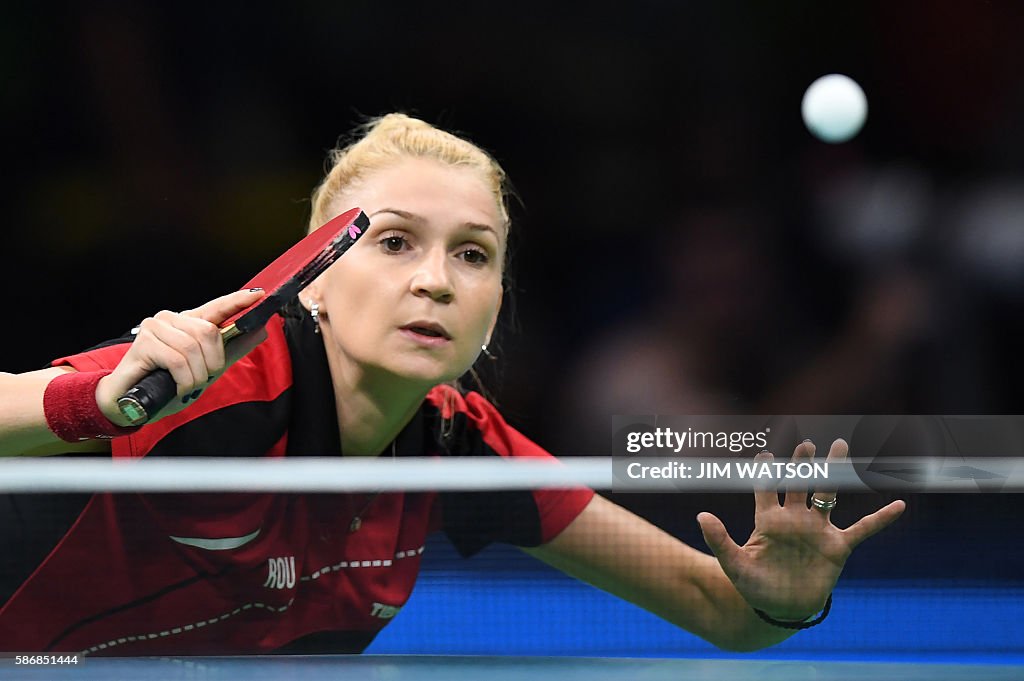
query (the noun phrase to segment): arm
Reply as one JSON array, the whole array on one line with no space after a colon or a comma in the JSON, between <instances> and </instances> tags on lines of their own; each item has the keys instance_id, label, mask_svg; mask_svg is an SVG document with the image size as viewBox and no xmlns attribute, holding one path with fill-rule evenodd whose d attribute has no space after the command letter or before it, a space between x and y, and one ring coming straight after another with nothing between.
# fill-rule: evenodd
<instances>
[{"instance_id":1,"label":"arm","mask_svg":"<svg viewBox=\"0 0 1024 681\"><path fill-rule=\"evenodd\" d=\"M129 349L111 373L100 380L93 394L84 399L94 399L104 416L116 426L129 425L117 409L116 400L152 370L167 368L177 383L178 395L182 396L203 387L265 339L265 332L246 334L225 348L219 334L219 323L256 302L263 291L240 291L214 300L194 310L178 313L162 312L144 321ZM49 429L44 408L44 394L51 381L75 370L71 367L55 367L22 374L0 374L0 456L35 456L75 452L110 453L110 440L62 441ZM182 400L176 400L153 418L152 422L186 408Z\"/></svg>"},{"instance_id":2,"label":"arm","mask_svg":"<svg viewBox=\"0 0 1024 681\"><path fill-rule=\"evenodd\" d=\"M755 492L755 529L743 547L732 542L720 520L708 513L700 513L698 521L715 557L697 551L622 508L597 496L559 536L542 546L527 552L559 569L633 603L705 639L724 650L749 651L773 645L796 632L764 623L754 612L755 606L777 620L798 621L821 610L854 546L893 522L905 509L902 501L894 502L841 531L830 523L829 514L806 506L807 492L794 490L787 493L785 505L780 505L775 491ZM840 440L833 445L828 459L836 460L846 457L846 444ZM798 447L793 458L813 458L814 446L807 442Z\"/></svg>"},{"instance_id":3,"label":"arm","mask_svg":"<svg viewBox=\"0 0 1024 681\"><path fill-rule=\"evenodd\" d=\"M525 551L564 572L635 604L723 649L739 651L756 650L782 641L796 632L764 624L755 614L730 581L715 558L687 545L627 510L596 495L581 514L556 538L544 545Z\"/></svg>"},{"instance_id":4,"label":"arm","mask_svg":"<svg viewBox=\"0 0 1024 681\"><path fill-rule=\"evenodd\" d=\"M43 394L50 381L64 373L74 371L71 367L56 367L20 374L0 373L0 456L42 456L62 453L81 452L110 453L110 441L94 440L72 443L62 441L47 427L43 407Z\"/></svg>"}]
</instances>

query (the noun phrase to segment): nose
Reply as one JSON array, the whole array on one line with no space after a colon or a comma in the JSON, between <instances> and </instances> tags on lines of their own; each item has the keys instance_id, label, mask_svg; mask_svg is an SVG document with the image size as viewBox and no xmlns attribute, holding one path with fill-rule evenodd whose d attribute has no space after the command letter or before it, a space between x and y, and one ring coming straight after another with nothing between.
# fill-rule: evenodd
<instances>
[{"instance_id":1,"label":"nose","mask_svg":"<svg viewBox=\"0 0 1024 681\"><path fill-rule=\"evenodd\" d=\"M415 296L428 297L437 302L447 303L451 302L454 296L454 290L449 270L447 254L441 249L433 249L417 262L417 266L410 281L410 290Z\"/></svg>"}]
</instances>

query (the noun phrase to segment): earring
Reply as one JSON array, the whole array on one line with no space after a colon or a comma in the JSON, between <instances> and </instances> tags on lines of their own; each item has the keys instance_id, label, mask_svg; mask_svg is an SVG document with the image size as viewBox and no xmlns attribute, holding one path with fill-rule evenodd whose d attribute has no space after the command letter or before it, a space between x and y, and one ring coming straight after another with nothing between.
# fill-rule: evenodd
<instances>
[{"instance_id":1,"label":"earring","mask_svg":"<svg viewBox=\"0 0 1024 681\"><path fill-rule=\"evenodd\" d=\"M483 344L481 347L481 350L488 359L493 361L499 358L494 354L489 351L487 344Z\"/></svg>"},{"instance_id":2,"label":"earring","mask_svg":"<svg viewBox=\"0 0 1024 681\"><path fill-rule=\"evenodd\" d=\"M310 316L312 320L314 327L314 333L319 335L320 333L319 308L319 304L314 302L310 306Z\"/></svg>"}]
</instances>

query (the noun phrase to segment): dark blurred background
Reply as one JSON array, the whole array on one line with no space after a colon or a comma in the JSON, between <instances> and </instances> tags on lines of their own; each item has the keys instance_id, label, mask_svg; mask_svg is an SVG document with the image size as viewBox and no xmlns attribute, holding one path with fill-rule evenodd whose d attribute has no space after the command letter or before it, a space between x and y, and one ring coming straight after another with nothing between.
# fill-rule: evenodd
<instances>
[{"instance_id":1,"label":"dark blurred background","mask_svg":"<svg viewBox=\"0 0 1024 681\"><path fill-rule=\"evenodd\" d=\"M9 6L0 27L1 105L7 172L0 282L8 292L3 371L25 371L114 335L160 309L186 309L235 288L302 233L327 150L365 116L400 110L462 133L493 152L510 174L523 204L515 210L515 324L499 340L502 374L494 387L508 419L557 454L607 454L612 413L992 413L1022 413L1022 363L1017 359L1024 297L1024 3L965 0L845 3L675 2L640 0L628 4L299 2L272 7L247 3L55 3ZM906 520L855 556L852 573L1020 578L1024 562L1017 540L1008 536L1019 495L933 495L913 499ZM869 116L862 134L846 144L828 145L809 135L800 118L800 97L813 79L835 71L854 77L868 94ZM636 496L619 500L699 546L694 514L705 507L724 515L741 540L753 505L746 499ZM841 525L885 499L850 496L835 514Z\"/></svg>"}]
</instances>

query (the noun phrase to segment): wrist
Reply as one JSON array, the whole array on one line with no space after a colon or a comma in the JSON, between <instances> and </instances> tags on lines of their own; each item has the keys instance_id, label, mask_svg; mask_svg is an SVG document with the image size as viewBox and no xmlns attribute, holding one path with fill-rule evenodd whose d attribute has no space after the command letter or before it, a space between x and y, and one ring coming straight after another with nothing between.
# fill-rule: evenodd
<instances>
[{"instance_id":1,"label":"wrist","mask_svg":"<svg viewBox=\"0 0 1024 681\"><path fill-rule=\"evenodd\" d=\"M111 372L107 371L91 372L69 372L55 378L46 386L43 398L43 409L48 428L60 439L69 442L76 442L92 439L106 439L133 433L138 427L126 427L112 420L100 406L97 398L100 382Z\"/></svg>"},{"instance_id":2,"label":"wrist","mask_svg":"<svg viewBox=\"0 0 1024 681\"><path fill-rule=\"evenodd\" d=\"M832 594L830 593L822 609L803 619L777 618L757 608L753 608L754 611L761 620L771 625L782 628L797 630L807 629L821 623L828 615L830 611L832 603Z\"/></svg>"}]
</instances>

